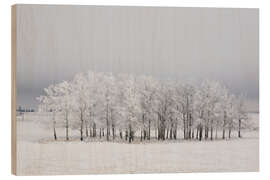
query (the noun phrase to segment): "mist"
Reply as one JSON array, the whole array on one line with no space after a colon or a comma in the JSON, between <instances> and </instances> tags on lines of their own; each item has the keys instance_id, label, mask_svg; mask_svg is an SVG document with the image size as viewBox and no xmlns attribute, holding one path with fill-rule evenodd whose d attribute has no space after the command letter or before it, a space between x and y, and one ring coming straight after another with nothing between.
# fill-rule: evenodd
<instances>
[{"instance_id":1,"label":"mist","mask_svg":"<svg viewBox=\"0 0 270 180\"><path fill-rule=\"evenodd\" d=\"M98 72L127 73L138 75L150 75L159 79L175 79L183 83L191 81L199 82L204 79L217 80L223 83L234 93L246 93L250 111L258 111L259 97L259 9L191 8L126 7L92 6L61 6L39 5L17 5L17 67L16 71L17 101L17 106L36 108L38 103L35 98L43 93L43 89L50 84L72 79L76 73L90 70Z\"/></svg>"}]
</instances>

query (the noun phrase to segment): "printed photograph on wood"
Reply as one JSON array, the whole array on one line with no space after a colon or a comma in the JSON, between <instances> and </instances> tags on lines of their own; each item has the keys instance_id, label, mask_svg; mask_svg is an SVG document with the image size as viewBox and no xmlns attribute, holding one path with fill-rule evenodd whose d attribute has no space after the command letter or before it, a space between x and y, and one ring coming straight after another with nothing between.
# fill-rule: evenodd
<instances>
[{"instance_id":1,"label":"printed photograph on wood","mask_svg":"<svg viewBox=\"0 0 270 180\"><path fill-rule=\"evenodd\" d=\"M12 172L17 175L51 175L137 173L225 172L240 172L259 171L259 9L223 8L140 7L59 5L13 5L12 10L12 105Z\"/></svg>"}]
</instances>

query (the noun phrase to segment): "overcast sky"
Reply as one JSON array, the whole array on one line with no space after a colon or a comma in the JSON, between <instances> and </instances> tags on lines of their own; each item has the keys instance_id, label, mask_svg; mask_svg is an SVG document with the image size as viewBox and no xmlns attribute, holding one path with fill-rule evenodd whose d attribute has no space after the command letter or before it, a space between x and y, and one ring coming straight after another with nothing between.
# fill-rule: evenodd
<instances>
[{"instance_id":1,"label":"overcast sky","mask_svg":"<svg viewBox=\"0 0 270 180\"><path fill-rule=\"evenodd\" d=\"M151 75L161 79L172 78L182 82L193 80L198 82L204 79L220 80L235 93L246 93L249 99L250 110L258 110L259 88L259 9L230 9L208 8L164 8L142 7L109 7L87 6L64 6L18 5L17 10L17 105L36 108L38 102L34 99L43 93L43 89L53 82L59 82L63 80L71 80L76 73L91 70L105 72L141 74Z\"/></svg>"}]
</instances>

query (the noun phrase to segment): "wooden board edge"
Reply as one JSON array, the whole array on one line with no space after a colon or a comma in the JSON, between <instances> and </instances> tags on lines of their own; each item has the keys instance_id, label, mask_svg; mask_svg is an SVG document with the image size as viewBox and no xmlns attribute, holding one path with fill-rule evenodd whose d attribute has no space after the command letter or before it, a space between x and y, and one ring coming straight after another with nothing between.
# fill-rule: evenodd
<instances>
[{"instance_id":1,"label":"wooden board edge","mask_svg":"<svg viewBox=\"0 0 270 180\"><path fill-rule=\"evenodd\" d=\"M16 126L16 55L17 57L16 48L16 38L17 40L16 31L16 5L12 5L11 8L11 172L13 175L17 175L17 153Z\"/></svg>"}]
</instances>

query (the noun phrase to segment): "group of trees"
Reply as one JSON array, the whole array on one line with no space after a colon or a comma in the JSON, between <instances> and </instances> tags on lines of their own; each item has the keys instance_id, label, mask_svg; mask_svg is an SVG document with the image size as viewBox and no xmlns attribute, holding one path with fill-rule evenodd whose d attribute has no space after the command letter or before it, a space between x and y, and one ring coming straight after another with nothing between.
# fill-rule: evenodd
<instances>
[{"instance_id":1,"label":"group of trees","mask_svg":"<svg viewBox=\"0 0 270 180\"><path fill-rule=\"evenodd\" d=\"M185 84L181 84L176 81L168 81L164 82L149 76L135 76L128 74L121 74L115 75L90 71L87 73L80 73L76 75L72 81L65 81L57 84L53 84L44 90L46 94L37 98L40 102L39 110L49 112L55 140L57 140L56 115L61 114L63 124L60 128L65 128L66 140L69 140L69 128L78 129L82 141L87 137L104 138L108 141L113 140L117 137L130 142L134 141L135 136L140 138L141 141L156 138L159 140L172 139L176 139L180 130L183 135L184 139L214 139L218 138L218 132L222 132L222 138L231 138L231 132L234 130L238 132L238 137L241 137L242 122L247 119L247 113L245 109L244 96L236 96L230 93L228 89L223 86L219 82L206 80L199 85Z\"/></svg>"}]
</instances>

